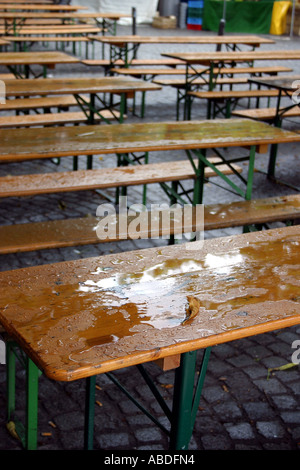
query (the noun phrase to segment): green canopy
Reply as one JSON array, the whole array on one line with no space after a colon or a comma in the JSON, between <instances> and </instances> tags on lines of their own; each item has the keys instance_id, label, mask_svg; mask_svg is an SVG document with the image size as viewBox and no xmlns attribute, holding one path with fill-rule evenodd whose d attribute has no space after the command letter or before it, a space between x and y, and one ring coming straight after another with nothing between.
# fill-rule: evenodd
<instances>
[{"instance_id":1,"label":"green canopy","mask_svg":"<svg viewBox=\"0 0 300 470\"><path fill-rule=\"evenodd\" d=\"M269 34L271 22L273 6L273 1L226 1L225 33L238 33ZM223 16L223 12L224 2L221 0L204 0L204 7L202 29L218 32L220 20Z\"/></svg>"}]
</instances>

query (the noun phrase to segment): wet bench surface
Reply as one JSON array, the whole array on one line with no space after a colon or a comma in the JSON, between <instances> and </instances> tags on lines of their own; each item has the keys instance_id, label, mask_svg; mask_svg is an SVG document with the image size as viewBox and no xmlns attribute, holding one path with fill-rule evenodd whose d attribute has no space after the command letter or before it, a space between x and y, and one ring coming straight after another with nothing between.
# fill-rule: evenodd
<instances>
[{"instance_id":1,"label":"wet bench surface","mask_svg":"<svg viewBox=\"0 0 300 470\"><path fill-rule=\"evenodd\" d=\"M154 236L154 226L156 229L155 236L167 236L202 230L211 230L229 227L242 226L249 224L261 224L282 221L300 219L300 196L295 194L290 196L275 197L246 201L239 201L226 204L213 204L204 206L204 218L197 219L197 211L192 207L191 220L186 222L183 218L184 210L180 208L173 212L170 223L165 224L162 212L148 212L147 217L146 230L130 231L130 225L135 220L137 216L128 216L126 223L122 229L118 216L111 221L111 226L106 226L114 229L101 238L97 232L97 227L102 218L98 217L87 217L20 224L0 226L0 254L71 246L75 246L105 242L110 242L138 238L146 238ZM138 218L140 222L140 214Z\"/></svg>"}]
</instances>

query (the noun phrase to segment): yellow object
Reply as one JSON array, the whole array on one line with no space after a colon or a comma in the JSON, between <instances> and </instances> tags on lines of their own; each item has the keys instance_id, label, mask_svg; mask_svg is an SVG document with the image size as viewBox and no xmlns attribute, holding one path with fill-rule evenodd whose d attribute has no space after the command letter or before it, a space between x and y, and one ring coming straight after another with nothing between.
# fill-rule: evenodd
<instances>
[{"instance_id":1,"label":"yellow object","mask_svg":"<svg viewBox=\"0 0 300 470\"><path fill-rule=\"evenodd\" d=\"M286 19L288 11L292 3L287 1L275 1L273 5L272 15L271 22L270 30L270 34L277 35L281 35L285 33L286 27Z\"/></svg>"},{"instance_id":2,"label":"yellow object","mask_svg":"<svg viewBox=\"0 0 300 470\"><path fill-rule=\"evenodd\" d=\"M17 433L15 425L16 424L12 421L11 421L6 424L6 426L8 431L11 435L14 438L18 440L20 440L20 438Z\"/></svg>"}]
</instances>

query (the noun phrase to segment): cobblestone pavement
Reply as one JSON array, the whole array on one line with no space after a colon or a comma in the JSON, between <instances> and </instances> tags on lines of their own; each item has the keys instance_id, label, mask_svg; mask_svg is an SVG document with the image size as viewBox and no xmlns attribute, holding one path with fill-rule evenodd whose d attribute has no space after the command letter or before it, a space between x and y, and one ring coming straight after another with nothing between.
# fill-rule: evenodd
<instances>
[{"instance_id":1,"label":"cobblestone pavement","mask_svg":"<svg viewBox=\"0 0 300 470\"><path fill-rule=\"evenodd\" d=\"M214 347L212 352L194 431L190 446L190 450L297 450L300 446L300 386L298 366L285 370L269 370L291 363L292 342L300 338L300 326L236 341ZM95 433L94 448L108 451L127 450L167 451L168 439L160 429L146 416L104 375L99 375L97 379ZM83 380L69 383L53 382L42 376L40 380L38 446L42 450L77 450L82 448L83 436L84 402L85 384ZM1 199L0 204L0 224L21 223L95 214L97 206L105 201L95 192L87 192L20 198ZM97 256L167 243L164 241L129 241L122 243L77 247L3 256L1 258L1 271L45 263ZM145 121L175 120L175 91L165 87L162 91L147 94ZM166 424L166 419L135 367L116 371L116 377L139 399L143 399L148 408ZM292 186L299 185L299 145L281 145L279 149L276 173L279 178ZM269 181L262 172L266 169L267 162L266 155L259 155L256 162L253 197L281 195L295 192L291 187ZM24 174L71 169L73 159L64 157L58 166L49 161L38 161L1 165L0 174ZM9 435L5 426L5 365L0 365L0 450L21 450L21 444ZM171 404L173 389L173 371L163 373L155 364L148 364L147 368L154 378L167 402ZM205 188L204 203L235 200L236 196L208 182ZM100 69L76 65L65 69L59 65L52 73L56 76L98 75L104 72ZM298 38L274 37L276 44L260 46L265 49L297 49L300 43ZM143 25L138 25L138 34L208 34L212 33L181 30L159 30ZM24 417L24 370L18 369L17 395L20 417ZM148 192L149 203L162 202L165 197L158 186L153 185ZM159 57L158 46L144 46L139 53L139 57ZM115 159L102 156L95 158L95 167L112 166L116 164ZM162 45L160 51L195 50L197 46ZM205 232L206 238L240 233L240 229ZM128 195L130 203L141 201L141 189L131 188ZM198 103L193 109L193 118L203 118L205 111ZM300 73L300 63L293 61L285 61L296 73ZM285 122L283 127L296 130L299 123L295 120ZM127 122L138 122L141 118L132 116L129 108ZM130 34L129 27L119 26L119 33ZM160 152L154 152L150 161L160 161ZM172 160L175 153L169 153L163 157ZM96 57L100 57L100 48L96 46ZM201 50L213 50L208 45ZM86 161L82 158L82 169ZM244 164L245 173L248 167Z\"/></svg>"}]
</instances>

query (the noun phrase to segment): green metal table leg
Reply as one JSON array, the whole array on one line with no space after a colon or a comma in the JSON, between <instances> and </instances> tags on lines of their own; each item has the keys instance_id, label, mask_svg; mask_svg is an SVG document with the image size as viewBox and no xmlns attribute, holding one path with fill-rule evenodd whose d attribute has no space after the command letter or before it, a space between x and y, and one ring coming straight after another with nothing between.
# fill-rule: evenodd
<instances>
[{"instance_id":1,"label":"green metal table leg","mask_svg":"<svg viewBox=\"0 0 300 470\"><path fill-rule=\"evenodd\" d=\"M205 175L205 165L203 161L199 159L198 162L197 174L197 178L194 185L193 204L195 206L198 204L202 204L203 198L204 183Z\"/></svg>"},{"instance_id":2,"label":"green metal table leg","mask_svg":"<svg viewBox=\"0 0 300 470\"><path fill-rule=\"evenodd\" d=\"M24 447L28 450L35 450L37 446L38 410L38 380L40 372L36 365L28 358L26 358L26 422L25 426L14 416L15 412L15 382L16 360L16 355L14 351L15 344L11 341L6 342L7 383L7 422L14 422L17 433Z\"/></svg>"},{"instance_id":3,"label":"green metal table leg","mask_svg":"<svg viewBox=\"0 0 300 470\"><path fill-rule=\"evenodd\" d=\"M85 418L84 441L84 446L85 450L93 450L93 440L94 420L94 416L95 394L96 376L86 378L86 391L85 414Z\"/></svg>"},{"instance_id":4,"label":"green metal table leg","mask_svg":"<svg viewBox=\"0 0 300 470\"><path fill-rule=\"evenodd\" d=\"M6 341L6 372L7 394L7 423L12 419L13 414L15 410L15 380L16 360L11 341Z\"/></svg>"},{"instance_id":5,"label":"green metal table leg","mask_svg":"<svg viewBox=\"0 0 300 470\"><path fill-rule=\"evenodd\" d=\"M120 97L120 114L119 123L123 123L127 105L127 98L126 93L122 93Z\"/></svg>"},{"instance_id":6,"label":"green metal table leg","mask_svg":"<svg viewBox=\"0 0 300 470\"><path fill-rule=\"evenodd\" d=\"M274 177L275 175L275 167L277 155L278 148L278 144L272 144L270 148L270 152L268 168L268 177ZM275 128L276 127L281 127L280 110L280 104L281 100L282 92L283 91L279 90L276 107L276 115L274 123Z\"/></svg>"},{"instance_id":7,"label":"green metal table leg","mask_svg":"<svg viewBox=\"0 0 300 470\"><path fill-rule=\"evenodd\" d=\"M194 392L194 384L196 368L196 363L197 351L189 352L182 354L180 367L176 371L175 375L174 394L172 415L170 445L170 450L187 450L192 434L200 399L211 348L206 348L204 355L202 365L195 393Z\"/></svg>"},{"instance_id":8,"label":"green metal table leg","mask_svg":"<svg viewBox=\"0 0 300 470\"><path fill-rule=\"evenodd\" d=\"M91 93L90 98L89 111L88 124L94 124L94 120L95 114L94 109L95 111L95 94L93 93Z\"/></svg>"},{"instance_id":9,"label":"green metal table leg","mask_svg":"<svg viewBox=\"0 0 300 470\"><path fill-rule=\"evenodd\" d=\"M248 172L247 186L246 188L245 199L250 201L252 194L253 181L254 171L255 156L256 150L256 146L251 146L250 149L249 161Z\"/></svg>"},{"instance_id":10,"label":"green metal table leg","mask_svg":"<svg viewBox=\"0 0 300 470\"><path fill-rule=\"evenodd\" d=\"M25 444L27 450L35 450L37 447L37 441L38 419L38 386L39 370L35 364L28 358L27 369L27 405L26 428L26 439Z\"/></svg>"}]
</instances>

